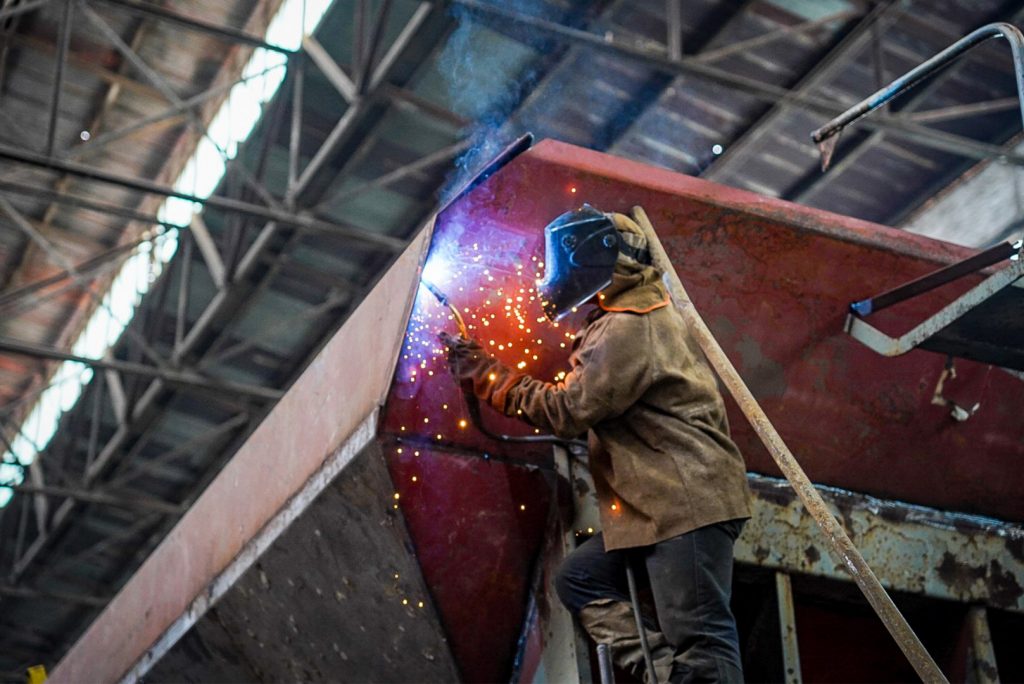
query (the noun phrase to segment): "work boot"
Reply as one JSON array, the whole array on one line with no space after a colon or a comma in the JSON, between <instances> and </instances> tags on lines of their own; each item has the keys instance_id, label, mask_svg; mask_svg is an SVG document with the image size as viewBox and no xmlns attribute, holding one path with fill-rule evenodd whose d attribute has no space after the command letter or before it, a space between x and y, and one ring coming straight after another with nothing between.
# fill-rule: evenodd
<instances>
[{"instance_id":1,"label":"work boot","mask_svg":"<svg viewBox=\"0 0 1024 684\"><path fill-rule=\"evenodd\" d=\"M629 603L610 599L600 599L587 604L580 610L579 619L585 630L597 644L608 644L614 663L620 668L635 674L643 671L646 684L652 681L646 672L642 646L632 607ZM646 634L658 684L667 684L673 665L674 651L661 632L647 627Z\"/></svg>"}]
</instances>

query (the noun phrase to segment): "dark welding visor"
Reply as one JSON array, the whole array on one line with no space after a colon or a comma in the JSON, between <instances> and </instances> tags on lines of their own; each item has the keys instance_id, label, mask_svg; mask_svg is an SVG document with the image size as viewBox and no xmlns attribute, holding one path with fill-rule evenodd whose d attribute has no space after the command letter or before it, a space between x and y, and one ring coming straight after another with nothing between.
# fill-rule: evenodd
<instances>
[{"instance_id":1,"label":"dark welding visor","mask_svg":"<svg viewBox=\"0 0 1024 684\"><path fill-rule=\"evenodd\" d=\"M545 244L544 277L537 285L544 312L550 320L557 321L610 284L621 241L612 221L607 215L586 204L579 209L562 214L545 227Z\"/></svg>"}]
</instances>

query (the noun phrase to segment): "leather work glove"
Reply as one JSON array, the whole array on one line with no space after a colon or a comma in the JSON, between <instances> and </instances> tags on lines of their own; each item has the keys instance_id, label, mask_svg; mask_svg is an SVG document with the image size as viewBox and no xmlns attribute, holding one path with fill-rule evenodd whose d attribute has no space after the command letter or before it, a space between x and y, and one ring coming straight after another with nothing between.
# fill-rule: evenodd
<instances>
[{"instance_id":1,"label":"leather work glove","mask_svg":"<svg viewBox=\"0 0 1024 684\"><path fill-rule=\"evenodd\" d=\"M442 331L437 337L446 348L448 365L454 377L480 399L487 402L503 414L508 391L525 376L514 372L495 358L487 354L475 340L450 335Z\"/></svg>"}]
</instances>

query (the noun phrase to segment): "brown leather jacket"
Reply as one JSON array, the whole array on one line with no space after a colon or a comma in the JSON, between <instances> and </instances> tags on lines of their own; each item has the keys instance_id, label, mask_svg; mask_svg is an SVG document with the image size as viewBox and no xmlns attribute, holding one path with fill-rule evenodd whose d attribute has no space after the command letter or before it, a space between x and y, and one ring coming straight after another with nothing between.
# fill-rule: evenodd
<instances>
[{"instance_id":1,"label":"brown leather jacket","mask_svg":"<svg viewBox=\"0 0 1024 684\"><path fill-rule=\"evenodd\" d=\"M570 360L571 370L557 385L524 376L492 401L508 415L517 415L564 438L576 437L589 430L590 468L597 489L606 550L649 545L709 524L751 516L744 461L730 437L725 410L715 376L677 311L670 305L657 271L648 266L626 275L617 271L612 285L601 293L600 305L577 336Z\"/></svg>"}]
</instances>

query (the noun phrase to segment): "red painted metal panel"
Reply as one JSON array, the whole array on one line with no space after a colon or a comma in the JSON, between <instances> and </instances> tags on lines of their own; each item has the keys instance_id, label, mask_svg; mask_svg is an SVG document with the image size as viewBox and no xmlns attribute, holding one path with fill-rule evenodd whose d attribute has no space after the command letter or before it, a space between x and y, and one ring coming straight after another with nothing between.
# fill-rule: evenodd
<instances>
[{"instance_id":1,"label":"red painted metal panel","mask_svg":"<svg viewBox=\"0 0 1024 684\"><path fill-rule=\"evenodd\" d=\"M397 454L398 442L387 447L392 478L400 494L400 506L414 542L420 566L446 630L446 634L465 681L488 682L508 680L529 594L534 561L549 525L551 478L540 471L483 459L473 455L423 448Z\"/></svg>"},{"instance_id":2,"label":"red painted metal panel","mask_svg":"<svg viewBox=\"0 0 1024 684\"><path fill-rule=\"evenodd\" d=\"M813 480L889 498L1017 520L1024 519L1024 468L1023 383L997 369L958 361L959 379L946 387L983 404L981 412L964 424L929 403L945 359L922 351L895 359L878 357L842 332L848 304L969 255L968 250L880 226L767 198L548 140L525 153L450 208L437 221L424 274L460 309L476 338L497 357L541 378L554 379L565 367L574 327L572 319L557 327L544 322L532 285L543 269L542 227L553 217L587 200L605 210L627 211L638 203L649 213L694 302ZM530 487L507 491L525 464L551 465L547 446L496 443L473 429L463 397L447 372L435 333L456 328L449 314L425 288L419 289L381 430L392 440L389 465L427 578L465 677L471 682L507 677L507 653L525 610L526 570L542 531L548 491L538 478ZM907 329L978 278L893 308L879 317L881 326ZM734 432L752 471L778 474L772 462L736 409L731 407ZM533 430L484 408L485 417L493 431L532 435ZM538 516L520 516L519 504Z\"/></svg>"},{"instance_id":3,"label":"red painted metal panel","mask_svg":"<svg viewBox=\"0 0 1024 684\"><path fill-rule=\"evenodd\" d=\"M947 409L929 403L945 359L923 351L892 359L879 357L842 332L847 303L889 288L972 253L968 250L885 227L777 201L562 144L541 144L503 172L492 190L501 207L508 207L507 221L536 227L583 198L610 210L626 210L635 203L646 207L693 300L813 480L885 497L1014 520L1024 519L1024 469L1018 467L1024 457L1024 383L1007 373L978 364L958 361L959 378L947 387L982 403L979 413L963 424L950 419ZM902 304L879 314L879 325L904 331L981 277L960 284ZM733 427L752 471L775 473L774 467L739 414L733 413Z\"/></svg>"}]
</instances>

